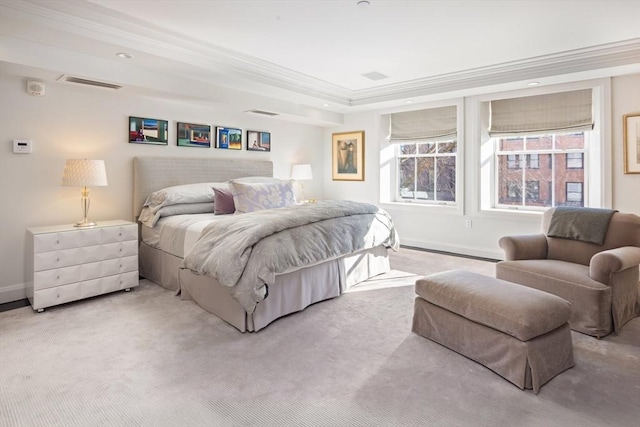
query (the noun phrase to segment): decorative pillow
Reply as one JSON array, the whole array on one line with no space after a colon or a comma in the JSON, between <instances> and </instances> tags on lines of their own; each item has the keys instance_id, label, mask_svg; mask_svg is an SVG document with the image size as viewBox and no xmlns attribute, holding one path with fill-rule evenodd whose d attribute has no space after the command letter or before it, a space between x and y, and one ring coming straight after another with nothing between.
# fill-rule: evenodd
<instances>
[{"instance_id":1,"label":"decorative pillow","mask_svg":"<svg viewBox=\"0 0 640 427\"><path fill-rule=\"evenodd\" d=\"M179 204L162 207L154 211L154 210L149 207L144 207L141 211L138 221L143 224L149 227L154 227L158 220L163 217L186 214L192 214L209 213L214 212L214 202L207 202L205 203L195 203Z\"/></svg>"},{"instance_id":2,"label":"decorative pillow","mask_svg":"<svg viewBox=\"0 0 640 427\"><path fill-rule=\"evenodd\" d=\"M267 183L249 183L239 182L232 180L230 184L236 210L236 213L245 213L265 209L269 209L283 207L295 204L292 181L286 181Z\"/></svg>"},{"instance_id":3,"label":"decorative pillow","mask_svg":"<svg viewBox=\"0 0 640 427\"><path fill-rule=\"evenodd\" d=\"M151 208L154 212L160 208L166 206L180 204L199 203L214 202L214 195L211 187L219 183L196 183L194 184L188 184L169 187L153 192L146 200L144 206Z\"/></svg>"},{"instance_id":4,"label":"decorative pillow","mask_svg":"<svg viewBox=\"0 0 640 427\"><path fill-rule=\"evenodd\" d=\"M214 195L214 214L218 215L225 214L232 214L236 211L233 194L229 188L226 189L224 188L213 187Z\"/></svg>"}]
</instances>

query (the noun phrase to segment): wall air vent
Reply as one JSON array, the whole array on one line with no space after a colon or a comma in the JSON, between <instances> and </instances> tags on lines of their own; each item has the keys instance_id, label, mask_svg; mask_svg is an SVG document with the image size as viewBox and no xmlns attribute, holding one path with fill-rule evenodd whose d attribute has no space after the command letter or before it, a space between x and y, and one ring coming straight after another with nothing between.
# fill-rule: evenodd
<instances>
[{"instance_id":1,"label":"wall air vent","mask_svg":"<svg viewBox=\"0 0 640 427\"><path fill-rule=\"evenodd\" d=\"M372 71L372 72L362 74L363 77L376 81L388 78L389 76L386 75L376 71Z\"/></svg>"},{"instance_id":2,"label":"wall air vent","mask_svg":"<svg viewBox=\"0 0 640 427\"><path fill-rule=\"evenodd\" d=\"M260 110L254 109L250 110L248 110L244 112L259 114L269 116L276 116L279 114L277 113Z\"/></svg>"},{"instance_id":3,"label":"wall air vent","mask_svg":"<svg viewBox=\"0 0 640 427\"><path fill-rule=\"evenodd\" d=\"M115 84L92 80L76 77L64 75L57 80L60 81L74 83L103 88L112 89L117 90L123 87Z\"/></svg>"}]
</instances>

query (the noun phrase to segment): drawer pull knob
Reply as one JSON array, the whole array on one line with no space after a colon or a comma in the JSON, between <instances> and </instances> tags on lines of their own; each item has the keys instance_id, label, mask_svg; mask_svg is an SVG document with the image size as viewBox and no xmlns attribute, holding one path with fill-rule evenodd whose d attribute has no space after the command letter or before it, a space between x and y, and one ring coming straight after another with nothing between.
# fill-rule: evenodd
<instances>
[{"instance_id":1,"label":"drawer pull knob","mask_svg":"<svg viewBox=\"0 0 640 427\"><path fill-rule=\"evenodd\" d=\"M60 278L59 274L56 278L58 281Z\"/></svg>"},{"instance_id":2,"label":"drawer pull knob","mask_svg":"<svg viewBox=\"0 0 640 427\"><path fill-rule=\"evenodd\" d=\"M59 256L56 260L56 262L59 262L60 261Z\"/></svg>"}]
</instances>

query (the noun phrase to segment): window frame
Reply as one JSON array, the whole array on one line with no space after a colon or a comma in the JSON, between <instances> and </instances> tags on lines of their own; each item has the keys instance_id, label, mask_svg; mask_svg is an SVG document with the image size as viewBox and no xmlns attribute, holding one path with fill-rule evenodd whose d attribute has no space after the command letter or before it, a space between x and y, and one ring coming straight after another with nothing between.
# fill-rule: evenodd
<instances>
[{"instance_id":1,"label":"window frame","mask_svg":"<svg viewBox=\"0 0 640 427\"><path fill-rule=\"evenodd\" d=\"M457 122L457 134L454 138L457 142L456 169L456 202L448 204L413 202L409 200L398 200L396 193L397 184L396 157L396 151L395 144L389 142L387 132L380 132L379 173L379 199L381 206L400 212L415 212L463 216L468 191L464 186L466 149L465 130L465 98L452 98L438 101L412 104L411 107L403 106L391 107L379 111L380 129L389 129L389 120L390 114L405 111L427 109L449 106L456 106Z\"/></svg>"},{"instance_id":2,"label":"window frame","mask_svg":"<svg viewBox=\"0 0 640 427\"><path fill-rule=\"evenodd\" d=\"M429 141L416 141L399 144L395 144L395 163L396 177L394 185L395 189L395 201L403 203L436 204L434 205L456 205L458 200L457 187L457 181L455 184L455 201L437 200L438 186L438 181L437 177L438 171L438 159L454 157L456 171L455 176L456 182L458 174L458 141L454 138L446 138L448 139ZM428 198L426 199L417 198L416 194L419 190L414 187L414 198L409 198L403 197L400 190L400 165L401 159L414 159L414 184L415 186L419 178L417 177L418 171L417 164L420 158L429 158L433 159L433 176L429 175L429 180L433 188L433 199ZM440 152L440 148L441 144L448 144L453 142L456 147L456 152ZM433 152L420 153L419 144L433 144L435 148ZM406 145L415 145L415 151L411 154L401 154L401 147Z\"/></svg>"},{"instance_id":3,"label":"window frame","mask_svg":"<svg viewBox=\"0 0 640 427\"><path fill-rule=\"evenodd\" d=\"M494 207L497 209L509 209L518 210L541 211L557 206L555 203L556 199L555 184L557 183L555 174L556 168L556 156L561 154L578 153L582 154L583 164L586 156L588 156L588 147L590 139L590 132L584 131L584 143L582 149L567 149L557 148L556 140L558 135L574 134L577 132L559 132L554 134L522 136L522 149L508 151L502 150L498 147L501 139L510 139L508 138L490 138L494 146L494 153L493 157L494 169L494 180L495 184ZM551 200L551 206L532 206L525 203L528 201L541 200L528 198L527 184L532 179L527 179L526 171L530 169L534 170L539 169L540 161L538 156L538 168L534 168L530 167L530 155L549 155L550 159L551 179L550 183L552 188L550 196ZM500 196L501 192L500 181L500 163L497 159L501 156L509 156L514 155L518 156L519 164L518 168L506 168L513 172L517 170L521 170L521 191L520 198L521 204L517 205L506 203L500 203ZM526 148L529 140L538 140L543 136L552 136L552 147L548 148L531 150ZM584 187L588 188L587 173L589 172L583 167L584 172L583 199L582 201L585 205L589 201L584 199ZM508 179L502 183L507 186L507 195L504 199L511 201L513 198L509 195L509 185L514 179ZM538 197L539 195L540 186L538 183Z\"/></svg>"},{"instance_id":4,"label":"window frame","mask_svg":"<svg viewBox=\"0 0 640 427\"><path fill-rule=\"evenodd\" d=\"M496 183L495 173L494 146L488 133L489 121L489 104L491 100L592 88L594 127L589 136L589 149L584 161L590 165L588 176L589 189L584 189L585 196L589 198L588 207L611 207L613 191L612 184L611 113L611 80L605 78L576 82L514 90L503 92L483 94L465 99L468 115L472 115L474 119L470 124L470 149L471 166L468 172L472 174L472 182L476 183L472 190L476 192L470 214L485 217L512 219L519 217L539 220L542 211L514 207L506 208L495 207L494 202L497 196L494 191Z\"/></svg>"}]
</instances>

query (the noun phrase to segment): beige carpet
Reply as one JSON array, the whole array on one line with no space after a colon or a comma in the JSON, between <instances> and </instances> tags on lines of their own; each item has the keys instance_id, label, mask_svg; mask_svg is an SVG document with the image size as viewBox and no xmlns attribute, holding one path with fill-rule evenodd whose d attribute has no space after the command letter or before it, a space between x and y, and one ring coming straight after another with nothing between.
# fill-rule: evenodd
<instances>
[{"instance_id":1,"label":"beige carpet","mask_svg":"<svg viewBox=\"0 0 640 427\"><path fill-rule=\"evenodd\" d=\"M339 298L313 305L302 312L280 319L257 334L242 334L214 316L145 280L131 293L122 292L53 308L39 315L27 307L0 313L0 426L486 426L637 426L640 418L640 317L627 324L621 333L599 340L573 332L576 366L544 385L538 395L518 388L477 363L410 332L416 275L451 268L466 268L492 275L493 263L403 249L392 258L393 272L365 283Z\"/></svg>"}]
</instances>

